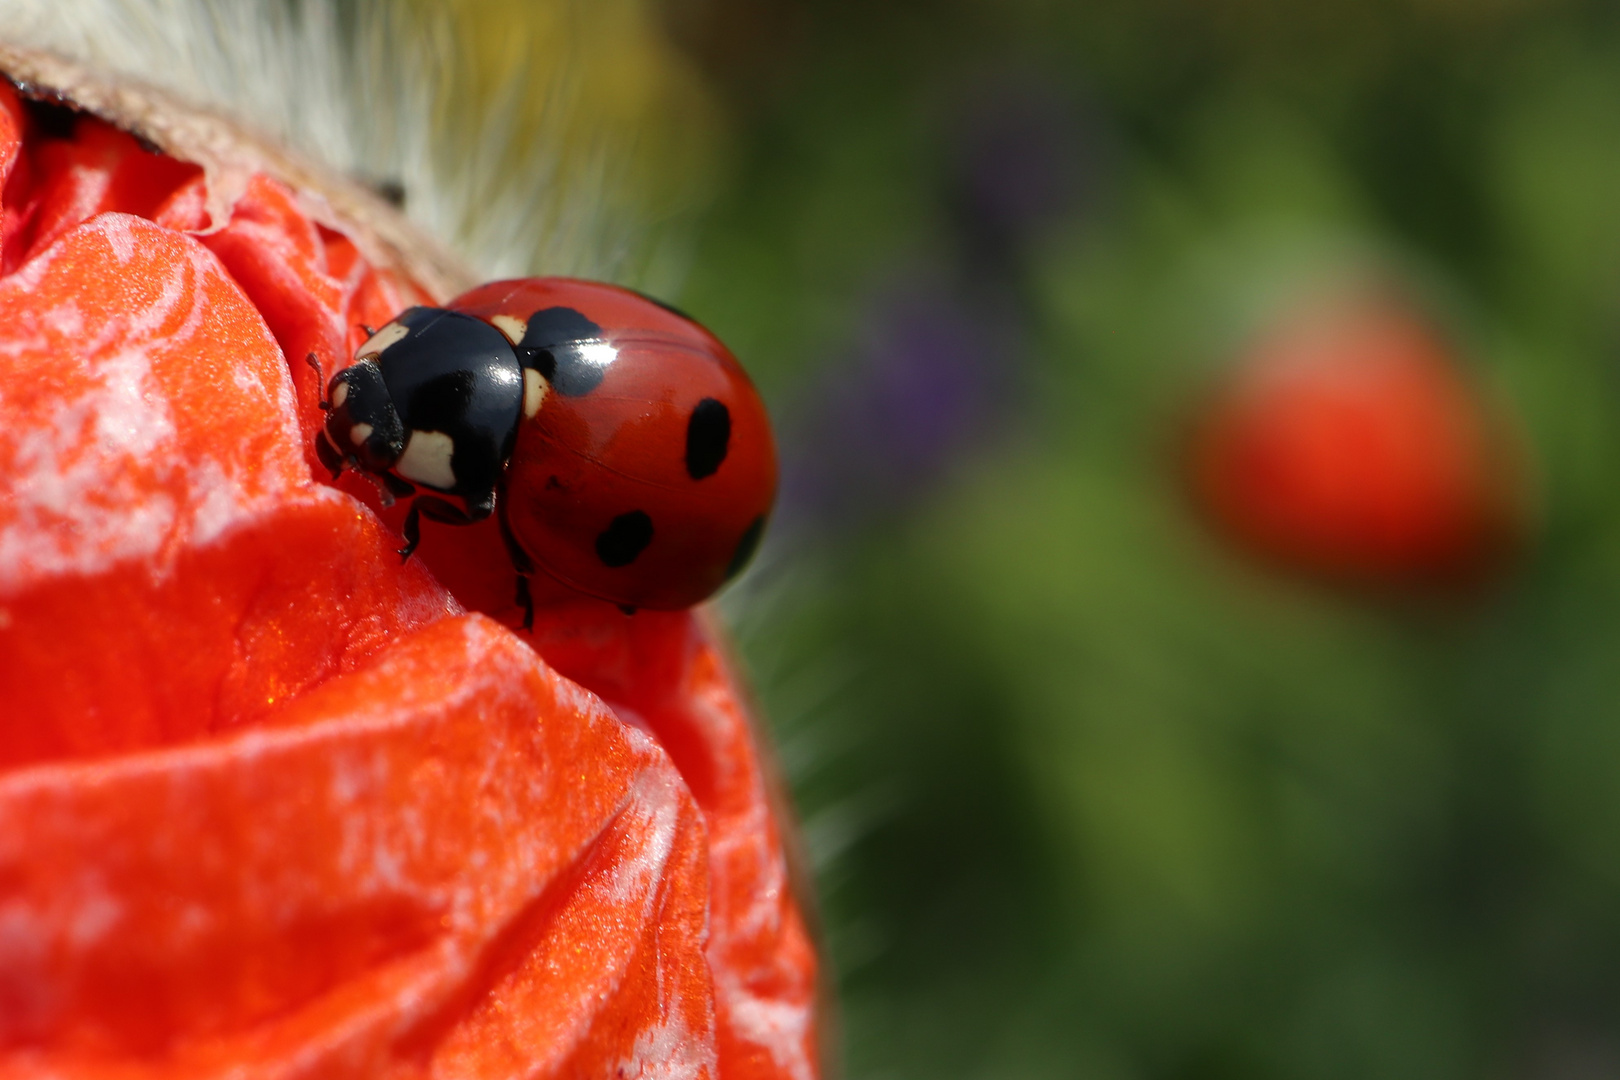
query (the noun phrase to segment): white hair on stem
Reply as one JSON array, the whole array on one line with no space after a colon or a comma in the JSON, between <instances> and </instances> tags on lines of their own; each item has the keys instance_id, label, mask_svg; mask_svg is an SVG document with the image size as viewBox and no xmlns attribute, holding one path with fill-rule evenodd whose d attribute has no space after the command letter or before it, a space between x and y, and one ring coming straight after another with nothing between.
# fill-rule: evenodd
<instances>
[{"instance_id":1,"label":"white hair on stem","mask_svg":"<svg viewBox=\"0 0 1620 1080\"><path fill-rule=\"evenodd\" d=\"M0 0L0 39L58 54L165 89L193 103L220 111L362 181L402 188L408 217L462 253L483 275L497 277L539 272L602 277L624 261L639 224L615 181L624 148L599 143L568 155L557 140L575 100L575 80L562 60L549 72L524 66L483 104L474 106L468 89L475 62L456 36L448 13L430 5L402 5L390 0L357 0L343 5L293 0ZM541 123L520 129L522 108L540 86L544 95Z\"/></svg>"}]
</instances>

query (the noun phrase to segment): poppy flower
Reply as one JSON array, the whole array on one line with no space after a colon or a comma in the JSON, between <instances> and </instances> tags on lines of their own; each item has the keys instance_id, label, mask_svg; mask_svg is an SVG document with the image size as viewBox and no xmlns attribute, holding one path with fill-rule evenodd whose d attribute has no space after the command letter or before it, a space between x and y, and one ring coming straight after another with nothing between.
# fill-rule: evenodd
<instances>
[{"instance_id":1,"label":"poppy flower","mask_svg":"<svg viewBox=\"0 0 1620 1080\"><path fill-rule=\"evenodd\" d=\"M461 285L455 264L373 198L156 94L111 84L51 58L5 49L0 94L0 986L0 1075L812 1078L816 1074L815 953L790 874L772 776L721 635L699 612L635 614L560 592L543 601L533 633L516 630L509 569L496 573L489 530L432 528L406 563L377 493L350 475L334 486L311 452L323 381L371 325Z\"/></svg>"},{"instance_id":2,"label":"poppy flower","mask_svg":"<svg viewBox=\"0 0 1620 1080\"><path fill-rule=\"evenodd\" d=\"M1476 585L1498 569L1525 531L1522 468L1504 426L1460 365L1451 344L1416 308L1385 293L1367 293L1302 306L1258 336L1203 406L1191 439L1190 476L1195 494L1222 532L1267 561L1345 584L1376 588L1450 589Z\"/></svg>"}]
</instances>

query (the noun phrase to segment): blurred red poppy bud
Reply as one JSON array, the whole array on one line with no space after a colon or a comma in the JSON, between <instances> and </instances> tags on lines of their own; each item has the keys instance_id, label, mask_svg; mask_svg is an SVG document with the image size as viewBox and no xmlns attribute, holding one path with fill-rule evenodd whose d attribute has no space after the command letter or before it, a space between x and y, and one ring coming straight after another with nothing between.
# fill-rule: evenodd
<instances>
[{"instance_id":1,"label":"blurred red poppy bud","mask_svg":"<svg viewBox=\"0 0 1620 1080\"><path fill-rule=\"evenodd\" d=\"M1526 532L1525 472L1520 448L1439 329L1412 306L1386 293L1367 293L1299 307L1254 338L1197 412L1189 445L1189 479L1196 498L1220 531L1263 560L1349 586L1452 590L1477 585L1495 575Z\"/></svg>"}]
</instances>

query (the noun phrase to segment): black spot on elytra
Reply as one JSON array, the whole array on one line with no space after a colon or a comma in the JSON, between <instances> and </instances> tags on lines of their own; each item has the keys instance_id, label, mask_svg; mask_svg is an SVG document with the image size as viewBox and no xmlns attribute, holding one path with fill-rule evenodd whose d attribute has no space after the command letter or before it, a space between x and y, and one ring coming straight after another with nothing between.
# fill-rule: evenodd
<instances>
[{"instance_id":1,"label":"black spot on elytra","mask_svg":"<svg viewBox=\"0 0 1620 1080\"><path fill-rule=\"evenodd\" d=\"M653 534L653 523L644 511L634 510L615 517L606 529L599 534L595 542L595 548L599 558L604 565L615 568L629 565L638 557L651 541Z\"/></svg>"},{"instance_id":2,"label":"black spot on elytra","mask_svg":"<svg viewBox=\"0 0 1620 1080\"><path fill-rule=\"evenodd\" d=\"M759 516L753 520L740 538L726 571L727 580L737 575L748 563L757 550L762 537L766 521L765 516Z\"/></svg>"},{"instance_id":3,"label":"black spot on elytra","mask_svg":"<svg viewBox=\"0 0 1620 1080\"><path fill-rule=\"evenodd\" d=\"M714 398L704 398L694 408L689 419L686 441L685 462L687 472L692 479L700 480L715 473L726 458L731 430L729 411L723 403Z\"/></svg>"},{"instance_id":4,"label":"black spot on elytra","mask_svg":"<svg viewBox=\"0 0 1620 1080\"><path fill-rule=\"evenodd\" d=\"M520 345L524 348L550 348L559 344L599 339L602 335L601 327L575 309L558 306L539 310L529 317L525 333Z\"/></svg>"},{"instance_id":5,"label":"black spot on elytra","mask_svg":"<svg viewBox=\"0 0 1620 1080\"><path fill-rule=\"evenodd\" d=\"M596 388L604 378L607 365L587 360L583 346L601 343L602 328L575 309L560 306L540 310L529 317L524 337L517 347L523 362L539 371L559 394L566 396L583 396Z\"/></svg>"}]
</instances>

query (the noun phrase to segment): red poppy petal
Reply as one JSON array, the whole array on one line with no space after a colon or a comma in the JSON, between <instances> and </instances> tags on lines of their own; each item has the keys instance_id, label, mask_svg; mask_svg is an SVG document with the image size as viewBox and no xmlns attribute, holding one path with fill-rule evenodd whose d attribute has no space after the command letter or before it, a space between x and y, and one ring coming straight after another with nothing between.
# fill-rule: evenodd
<instances>
[{"instance_id":1,"label":"red poppy petal","mask_svg":"<svg viewBox=\"0 0 1620 1080\"><path fill-rule=\"evenodd\" d=\"M0 779L0 881L7 882L0 945L0 1070L47 1059L57 1076L90 1076L117 1060L140 1076L244 1066L370 1077L420 1069L459 1075L611 1075L611 1066L674 1040L701 1068L711 1019L703 946L701 821L666 757L489 621L449 618L396 641L377 664L327 681L256 728L222 739L92 763L14 770Z\"/></svg>"}]
</instances>

